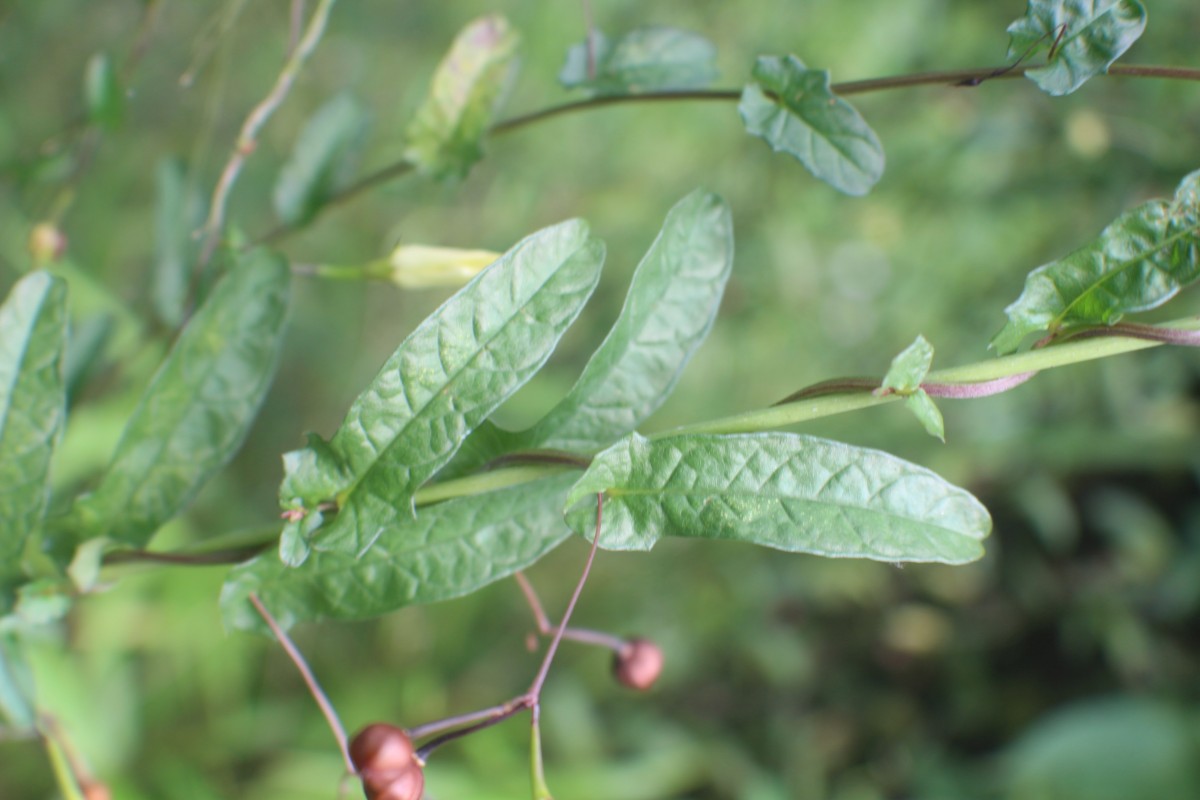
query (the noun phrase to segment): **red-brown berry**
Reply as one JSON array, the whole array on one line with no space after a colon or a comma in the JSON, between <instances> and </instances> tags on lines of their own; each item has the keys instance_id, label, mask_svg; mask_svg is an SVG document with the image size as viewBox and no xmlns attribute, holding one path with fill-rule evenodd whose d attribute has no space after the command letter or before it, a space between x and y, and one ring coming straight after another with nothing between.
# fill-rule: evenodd
<instances>
[{"instance_id":1,"label":"red-brown berry","mask_svg":"<svg viewBox=\"0 0 1200 800\"><path fill-rule=\"evenodd\" d=\"M349 747L350 757L362 782L365 795L368 800L420 800L423 794L424 784L423 766L416 756L411 739L404 730L386 723L374 723L366 727L353 737Z\"/></svg>"},{"instance_id":2,"label":"red-brown berry","mask_svg":"<svg viewBox=\"0 0 1200 800\"><path fill-rule=\"evenodd\" d=\"M622 648L615 653L612 667L614 675L619 682L628 687L641 691L645 691L651 688L661 673L664 663L664 657L661 649L652 641L642 638L633 638L628 640Z\"/></svg>"}]
</instances>

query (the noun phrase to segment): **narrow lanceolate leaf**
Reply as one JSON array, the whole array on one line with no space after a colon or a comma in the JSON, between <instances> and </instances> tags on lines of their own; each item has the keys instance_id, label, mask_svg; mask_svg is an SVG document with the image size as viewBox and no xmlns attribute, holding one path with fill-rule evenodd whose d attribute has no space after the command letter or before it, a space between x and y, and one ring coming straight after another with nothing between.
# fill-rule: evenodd
<instances>
[{"instance_id":1,"label":"narrow lanceolate leaf","mask_svg":"<svg viewBox=\"0 0 1200 800\"><path fill-rule=\"evenodd\" d=\"M611 42L601 32L592 33L590 53L588 41L572 46L558 78L565 87L585 89L594 95L616 95L652 91L691 89L707 86L716 76L716 49L712 43L695 33L666 27L648 27L631 31Z\"/></svg>"},{"instance_id":2,"label":"narrow lanceolate leaf","mask_svg":"<svg viewBox=\"0 0 1200 800\"><path fill-rule=\"evenodd\" d=\"M945 438L944 421L939 408L925 390L920 388L905 397L905 405L915 416L929 434L944 442Z\"/></svg>"},{"instance_id":3,"label":"narrow lanceolate leaf","mask_svg":"<svg viewBox=\"0 0 1200 800\"><path fill-rule=\"evenodd\" d=\"M526 238L429 316L402 344L355 403L328 446L310 456L289 454L281 497L284 507L298 511L319 509L323 502L334 501L338 510L327 525L316 533L314 548L362 555L379 536L385 536L412 518L412 494L451 459L466 436L540 368L563 333L579 313L597 283L604 253L603 243L589 236L586 224L577 220L558 224ZM292 465L303 466L304 474L294 473Z\"/></svg>"},{"instance_id":4,"label":"narrow lanceolate leaf","mask_svg":"<svg viewBox=\"0 0 1200 800\"><path fill-rule=\"evenodd\" d=\"M47 480L52 453L62 429L66 408L62 358L66 347L66 284L45 272L34 272L18 282L0 310L0 595L10 579L20 575L20 562L25 545L41 524L47 501Z\"/></svg>"},{"instance_id":5,"label":"narrow lanceolate leaf","mask_svg":"<svg viewBox=\"0 0 1200 800\"><path fill-rule=\"evenodd\" d=\"M275 185L273 197L275 210L281 221L288 224L304 224L313 218L332 194L351 178L369 121L366 111L349 94L340 94L323 105L304 126L288 161L284 166Z\"/></svg>"},{"instance_id":6,"label":"narrow lanceolate leaf","mask_svg":"<svg viewBox=\"0 0 1200 800\"><path fill-rule=\"evenodd\" d=\"M106 54L98 53L88 60L84 77L84 93L89 121L110 132L119 128L124 116L125 97L116 70Z\"/></svg>"},{"instance_id":7,"label":"narrow lanceolate leaf","mask_svg":"<svg viewBox=\"0 0 1200 800\"><path fill-rule=\"evenodd\" d=\"M745 86L738 109L748 132L763 139L777 152L785 152L795 157L816 177L844 193L852 195L865 195L883 175L884 155L879 139L855 108L831 92L829 74L826 70L808 69L796 56L760 56L752 72L755 83Z\"/></svg>"},{"instance_id":8,"label":"narrow lanceolate leaf","mask_svg":"<svg viewBox=\"0 0 1200 800\"><path fill-rule=\"evenodd\" d=\"M515 59L518 37L503 16L490 15L471 22L457 36L449 52L438 66L428 96L407 131L409 143L405 156L426 173L442 178L463 176L482 155L482 140L515 70Z\"/></svg>"},{"instance_id":9,"label":"narrow lanceolate leaf","mask_svg":"<svg viewBox=\"0 0 1200 800\"><path fill-rule=\"evenodd\" d=\"M262 623L246 599L253 591L284 626L322 618L357 619L380 615L407 605L439 601L468 594L531 565L570 534L561 517L561 504L578 473L574 472L480 495L464 497L421 509L416 517L394 525L385 536L378 537L360 554L315 549L299 568L286 568L275 553L268 553L232 570L222 593L221 603L226 626L233 628L261 628Z\"/></svg>"},{"instance_id":10,"label":"narrow lanceolate leaf","mask_svg":"<svg viewBox=\"0 0 1200 800\"><path fill-rule=\"evenodd\" d=\"M585 452L595 450L636 429L667 398L688 361L708 333L716 317L733 261L732 213L721 197L701 190L687 196L670 211L659 234L635 272L623 309L612 329L588 363L576 384L561 402L521 438L523 446Z\"/></svg>"},{"instance_id":11,"label":"narrow lanceolate leaf","mask_svg":"<svg viewBox=\"0 0 1200 800\"><path fill-rule=\"evenodd\" d=\"M1118 218L1101 232L1097 239L1062 259L1039 267L1028 275L1022 295L1005 310L1009 321L990 344L1000 354L1014 352L1029 333L1045 331L1057 332L1068 327L1115 323L1125 314L1158 307L1200 276L1200 170L1184 177L1173 200L1159 199L1142 204Z\"/></svg>"},{"instance_id":12,"label":"narrow lanceolate leaf","mask_svg":"<svg viewBox=\"0 0 1200 800\"><path fill-rule=\"evenodd\" d=\"M261 251L241 263L217 284L198 313L191 319L150 384L126 426L111 463L98 488L76 504L76 517L85 538L104 536L141 547L160 526L181 510L213 473L234 455L244 438L270 384L282 342L289 283L289 268L281 258Z\"/></svg>"},{"instance_id":13,"label":"narrow lanceolate leaf","mask_svg":"<svg viewBox=\"0 0 1200 800\"><path fill-rule=\"evenodd\" d=\"M1069 94L1095 75L1101 74L1139 38L1145 28L1147 17L1145 7L1135 0L1030 0L1025 15L1011 24L1007 29L1010 36L1009 58L1027 59L1037 51L1047 53L1047 65L1026 71L1025 75L1047 93L1055 96Z\"/></svg>"},{"instance_id":14,"label":"narrow lanceolate leaf","mask_svg":"<svg viewBox=\"0 0 1200 800\"><path fill-rule=\"evenodd\" d=\"M981 504L969 493L948 483L930 471L881 452L795 434L771 433L735 435L684 435L650 441L635 434L601 453L568 496L568 509L595 494L605 493L600 546L610 549L648 549L662 536L732 539L789 551L836 557L857 557L891 561L966 563L982 556L981 540L990 532L990 518ZM594 523L594 504L572 509L567 520L576 531L590 536Z\"/></svg>"},{"instance_id":15,"label":"narrow lanceolate leaf","mask_svg":"<svg viewBox=\"0 0 1200 800\"><path fill-rule=\"evenodd\" d=\"M178 158L161 160L156 171L155 246L155 262L151 290L154 309L159 319L172 330L178 328L184 321L192 260L197 250L197 240L193 234L203 223L203 204L196 186L189 181L186 167Z\"/></svg>"}]
</instances>

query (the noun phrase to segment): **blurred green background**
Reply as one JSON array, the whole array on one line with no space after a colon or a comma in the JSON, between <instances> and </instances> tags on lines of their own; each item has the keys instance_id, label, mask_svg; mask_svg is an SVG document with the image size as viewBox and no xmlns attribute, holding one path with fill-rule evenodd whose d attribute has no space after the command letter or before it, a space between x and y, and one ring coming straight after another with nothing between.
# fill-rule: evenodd
<instances>
[{"instance_id":1,"label":"blurred green background","mask_svg":"<svg viewBox=\"0 0 1200 800\"><path fill-rule=\"evenodd\" d=\"M976 491L996 517L986 559L968 567L904 567L793 556L724 543L664 542L649 554L601 554L576 616L578 624L655 637L668 653L668 669L654 692L638 697L612 684L603 653L568 645L546 686L544 718L549 783L564 800L659 798L1192 798L1200 796L1200 362L1191 351L1161 349L1046 373L1014 393L944 406L948 443L933 441L898 404L809 425L805 431L889 450ZM887 149L887 174L866 199L842 197L743 132L732 102L617 106L561 117L488 143L488 155L464 182L444 187L411 176L354 199L278 245L293 261L352 263L378 257L398 241L504 250L529 231L581 215L609 245L605 275L593 301L546 369L500 413L507 425L531 423L568 388L618 310L628 278L671 205L698 185L720 192L734 208L738 259L717 326L649 430L762 407L817 379L884 372L891 357L921 333L936 346L935 369L981 359L1029 270L1084 243L1125 208L1171 191L1200 161L1200 91L1194 83L1107 78L1055 100L1023 80L904 90L854 98ZM288 44L288 3L19 0L0 6L0 289L28 269L28 229L59 211L79 328L115 301L133 315L91 360L54 473L62 493L84 489L102 467L171 332L154 325L148 294L155 263L156 170L178 158L207 198L243 117L271 86ZM215 603L225 568L106 571L107 590L83 599L64 626L34 648L39 693L99 774L120 798L333 798L342 768L330 735L294 670L274 643L222 631ZM404 129L453 34L475 15L502 11L522 34L522 70L503 113L516 114L568 99L555 80L567 48L585 35L581 4L358 1L339 4L318 51L263 136L234 194L229 219L249 237L273 227L270 189L305 119L337 92L351 91L374 116L363 172L397 160ZM651 23L692 29L717 43L722 86L741 87L757 55L792 53L842 80L1003 63L1006 25L1025 10L1021 2L595 0L595 24L610 35ZM281 453L300 445L305 431L332 433L349 403L399 341L447 294L297 280L288 346L273 390L241 455L154 544L166 548L273 523ZM306 625L295 636L350 728L379 719L412 724L493 704L524 690L536 664L523 642L532 625L515 585L504 581L462 601L405 609L372 623ZM518 720L441 750L429 765L429 798L507 798L528 796L528 729ZM1149 28L1125 61L1195 66L1200 7L1189 0L1151 0ZM81 128L84 65L99 52L121 67L135 54L121 126L103 135ZM37 741L0 739L0 798L54 797L52 770ZM572 540L529 572L552 613L564 605L586 549ZM1194 292L1148 318L1196 313Z\"/></svg>"}]
</instances>

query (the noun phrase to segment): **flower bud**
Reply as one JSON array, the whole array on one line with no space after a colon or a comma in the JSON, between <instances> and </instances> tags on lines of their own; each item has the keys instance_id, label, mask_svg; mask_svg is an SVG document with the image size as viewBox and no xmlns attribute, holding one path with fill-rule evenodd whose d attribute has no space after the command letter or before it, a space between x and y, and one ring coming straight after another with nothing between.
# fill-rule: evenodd
<instances>
[{"instance_id":1,"label":"flower bud","mask_svg":"<svg viewBox=\"0 0 1200 800\"><path fill-rule=\"evenodd\" d=\"M612 667L614 675L619 682L628 687L641 691L645 691L651 688L661 673L664 663L664 657L661 649L654 643L647 639L636 637L628 640L622 648L615 653Z\"/></svg>"},{"instance_id":2,"label":"flower bud","mask_svg":"<svg viewBox=\"0 0 1200 800\"><path fill-rule=\"evenodd\" d=\"M500 258L500 254L491 251L450 248L419 245L402 245L394 249L387 260L390 265L390 280L398 286L411 289L443 287L457 287L466 283L484 268Z\"/></svg>"},{"instance_id":3,"label":"flower bud","mask_svg":"<svg viewBox=\"0 0 1200 800\"><path fill-rule=\"evenodd\" d=\"M68 244L67 236L55 224L48 222L41 222L34 226L30 233L27 244L28 249L36 265L40 266L57 261L65 254Z\"/></svg>"}]
</instances>

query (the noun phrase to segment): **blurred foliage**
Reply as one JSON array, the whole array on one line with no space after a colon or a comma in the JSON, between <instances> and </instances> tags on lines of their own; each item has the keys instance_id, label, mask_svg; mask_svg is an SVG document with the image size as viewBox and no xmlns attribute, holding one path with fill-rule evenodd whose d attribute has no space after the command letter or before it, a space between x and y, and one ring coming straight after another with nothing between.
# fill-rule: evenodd
<instances>
[{"instance_id":1,"label":"blurred foliage","mask_svg":"<svg viewBox=\"0 0 1200 800\"><path fill-rule=\"evenodd\" d=\"M562 798L881 798L1199 796L1200 550L1198 363L1194 352L1163 349L1047 373L1011 394L943 406L947 445L933 439L899 406L830 419L807 429L921 462L979 494L997 519L986 560L967 567L905 567L784 555L720 543L663 542L650 554L603 554L584 594L578 624L652 636L667 650L668 670L655 693L635 697L612 686L603 654L568 646L547 687L544 716L548 779ZM812 381L848 374L883 374L891 357L920 333L936 346L935 368L980 359L1030 268L1068 253L1138 201L1167 194L1197 163L1200 111L1194 83L1098 78L1068 98L1048 98L1026 80L896 91L855 98L887 152L887 171L868 198L841 197L744 133L733 103L626 105L561 117L493 140L467 179L447 187L409 176L354 198L277 245L295 263L357 263L379 258L399 242L504 250L528 232L579 215L608 243L608 266L594 300L543 372L501 411L511 425L532 423L564 393L618 311L630 275L669 206L699 185L725 196L735 212L735 273L714 330L649 430L763 406ZM76 349L71 419L53 471L59 489L92 484L173 333L156 315L152 273L184 244L156 240L156 193L170 164L175 196L208 195L244 116L275 80L288 46L287 3L41 0L0 6L0 283L5 291L31 263L25 244L37 222L54 221L68 241L56 270L70 281ZM334 797L341 768L331 737L291 666L272 642L221 632L215 599L226 569L123 568L102 573L112 589L83 599L65 627L33 648L39 696L118 798ZM717 44L718 85L741 88L758 54L794 54L838 80L1001 63L1018 4L809 0L801 4L614 0L592 4L597 26L612 35L651 24L695 30ZM315 280L298 282L280 374L242 453L154 543L166 549L273 523L280 453L297 447L308 429L328 434L395 344L448 295ZM381 718L410 724L499 702L525 687L535 663L521 644L532 624L514 586L499 583L465 600L403 610L372 623L303 627L297 639L350 727ZM355 97L375 120L358 163L368 172L403 156L406 129L456 31L494 4L363 1L338 5L323 41L263 137L235 191L229 216L248 238L273 228L272 188L308 118L343 91ZM527 730L515 721L441 751L429 767L430 797L512 798L527 794ZM500 118L567 99L556 79L568 48L586 35L579 4L522 3L503 10L521 36L521 70ZM1155 0L1130 61L1194 66L1200 6L1186 0ZM0 798L53 797L52 772L39 742L0 741ZM572 540L530 571L550 610L563 607L585 545ZM1160 315L1178 318L1197 305L1186 293Z\"/></svg>"}]
</instances>

